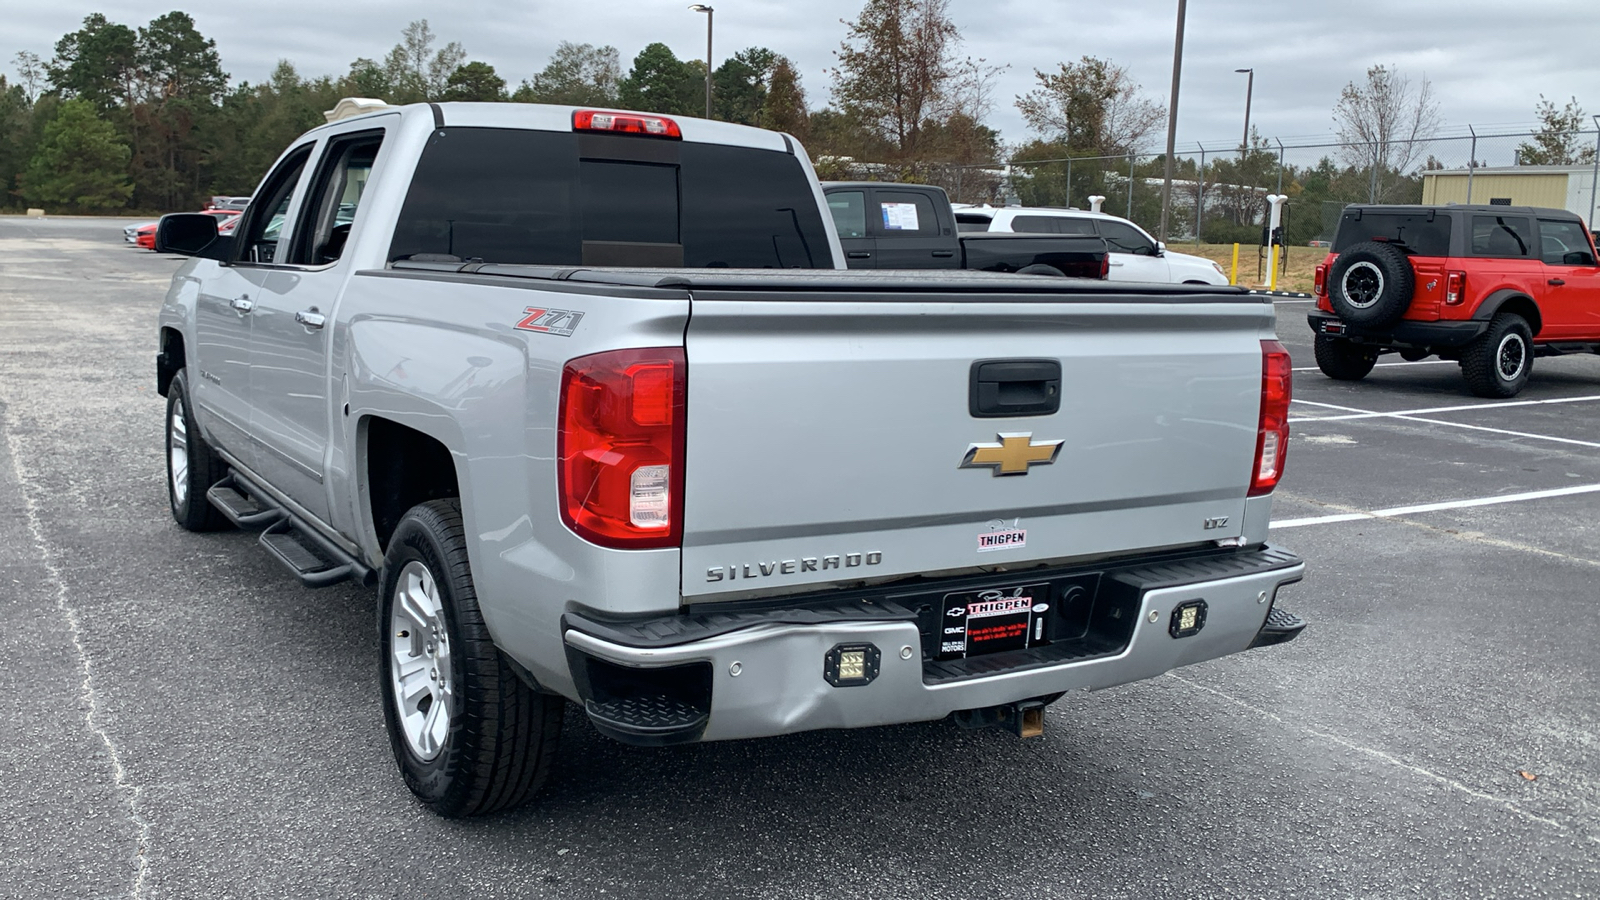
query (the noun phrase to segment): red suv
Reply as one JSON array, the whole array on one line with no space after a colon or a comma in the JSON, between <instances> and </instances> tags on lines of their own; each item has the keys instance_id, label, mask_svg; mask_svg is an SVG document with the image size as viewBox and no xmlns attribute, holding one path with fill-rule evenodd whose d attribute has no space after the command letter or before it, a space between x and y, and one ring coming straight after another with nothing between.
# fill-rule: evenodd
<instances>
[{"instance_id":1,"label":"red suv","mask_svg":"<svg viewBox=\"0 0 1600 900\"><path fill-rule=\"evenodd\" d=\"M1593 239L1579 216L1562 210L1525 207L1470 205L1346 206L1331 251L1314 275L1317 310L1309 315L1318 367L1331 378L1356 381L1370 373L1380 354L1395 352L1410 362L1433 355L1460 363L1468 387L1480 397L1513 397L1525 386L1535 356L1600 352L1600 268Z\"/></svg>"}]
</instances>

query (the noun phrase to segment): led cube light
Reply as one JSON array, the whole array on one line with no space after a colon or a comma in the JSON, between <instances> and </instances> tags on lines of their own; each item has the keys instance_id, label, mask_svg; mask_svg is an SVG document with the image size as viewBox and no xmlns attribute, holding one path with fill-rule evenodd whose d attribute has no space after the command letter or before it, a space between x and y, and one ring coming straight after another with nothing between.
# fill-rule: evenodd
<instances>
[{"instance_id":1,"label":"led cube light","mask_svg":"<svg viewBox=\"0 0 1600 900\"><path fill-rule=\"evenodd\" d=\"M835 687L858 686L868 684L876 678L880 670L881 653L873 644L840 644L829 650L824 659L824 678Z\"/></svg>"},{"instance_id":2,"label":"led cube light","mask_svg":"<svg viewBox=\"0 0 1600 900\"><path fill-rule=\"evenodd\" d=\"M1205 625L1208 604L1202 598L1180 604L1172 611L1169 627L1169 633L1174 639L1189 637L1199 632Z\"/></svg>"}]
</instances>

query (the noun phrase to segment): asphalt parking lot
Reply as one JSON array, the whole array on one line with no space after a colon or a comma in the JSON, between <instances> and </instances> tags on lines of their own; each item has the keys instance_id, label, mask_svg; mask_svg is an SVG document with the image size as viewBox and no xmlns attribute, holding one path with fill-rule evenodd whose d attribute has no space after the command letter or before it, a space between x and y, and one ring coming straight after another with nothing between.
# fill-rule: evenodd
<instances>
[{"instance_id":1,"label":"asphalt parking lot","mask_svg":"<svg viewBox=\"0 0 1600 900\"><path fill-rule=\"evenodd\" d=\"M1044 737L1030 741L938 723L657 750L631 749L599 736L576 710L569 716L554 776L533 806L468 823L439 820L414 802L397 775L382 728L372 593L354 588L304 590L242 534L188 534L173 524L165 503L161 399L154 391L155 314L176 260L121 244L121 220L0 218L0 585L8 585L1 665L0 896L21 898L854 897L1581 897L1600 891L1600 357L1541 359L1515 402L1471 397L1454 364L1384 362L1364 383L1335 383L1315 372L1303 301L1279 302L1279 331L1297 366L1292 442L1272 535L1307 559L1310 573L1282 602L1311 623L1300 639L1100 693L1069 695L1049 709Z\"/></svg>"}]
</instances>

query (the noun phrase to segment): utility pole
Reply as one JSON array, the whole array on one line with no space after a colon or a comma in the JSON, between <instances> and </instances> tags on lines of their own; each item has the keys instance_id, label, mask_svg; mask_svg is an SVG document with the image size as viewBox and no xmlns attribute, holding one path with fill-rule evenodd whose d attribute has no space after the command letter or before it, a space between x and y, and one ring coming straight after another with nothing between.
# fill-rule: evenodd
<instances>
[{"instance_id":1,"label":"utility pole","mask_svg":"<svg viewBox=\"0 0 1600 900\"><path fill-rule=\"evenodd\" d=\"M1186 0L1178 0L1172 82L1169 100L1169 118L1159 231L1159 239L1164 242L1168 236L1168 228L1171 205L1171 191L1174 167L1175 142L1184 30L1186 11Z\"/></svg>"},{"instance_id":2,"label":"utility pole","mask_svg":"<svg viewBox=\"0 0 1600 900\"><path fill-rule=\"evenodd\" d=\"M712 57L713 15L714 11L713 7L703 4L694 4L688 7L692 11L704 13L707 17L707 42L705 88L705 119L713 119Z\"/></svg>"}]
</instances>

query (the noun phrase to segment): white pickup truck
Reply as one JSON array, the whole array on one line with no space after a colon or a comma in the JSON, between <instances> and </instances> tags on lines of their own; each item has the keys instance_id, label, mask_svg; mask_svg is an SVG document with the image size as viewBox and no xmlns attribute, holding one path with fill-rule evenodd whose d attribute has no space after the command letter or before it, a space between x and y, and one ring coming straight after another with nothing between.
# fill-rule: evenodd
<instances>
[{"instance_id":1,"label":"white pickup truck","mask_svg":"<svg viewBox=\"0 0 1600 900\"><path fill-rule=\"evenodd\" d=\"M848 272L812 166L791 137L746 127L636 113L507 104L422 104L358 116L309 131L281 155L230 236L208 216L170 215L158 227L159 248L194 256L177 271L159 317L158 389L166 398L170 502L181 527L261 529L260 543L311 587L350 579L377 586L383 711L397 764L411 791L443 816L475 815L522 803L544 780L569 701L606 736L654 746L943 718L1037 734L1045 705L1069 690L1103 688L1296 636L1304 623L1277 606L1278 588L1302 578L1302 561L1266 542L1272 494L1285 462L1290 371L1269 303L1228 287L1137 286L974 272Z\"/></svg>"}]
</instances>

